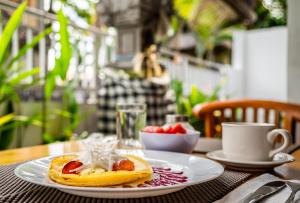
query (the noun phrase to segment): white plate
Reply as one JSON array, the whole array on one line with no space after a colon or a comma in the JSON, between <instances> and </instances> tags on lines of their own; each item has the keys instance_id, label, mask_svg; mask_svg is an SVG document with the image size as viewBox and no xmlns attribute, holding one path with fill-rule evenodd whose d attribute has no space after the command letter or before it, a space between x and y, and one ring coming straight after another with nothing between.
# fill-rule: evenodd
<instances>
[{"instance_id":1,"label":"white plate","mask_svg":"<svg viewBox=\"0 0 300 203\"><path fill-rule=\"evenodd\" d=\"M279 153L274 156L273 160L269 161L248 161L234 160L227 158L224 154L222 150L216 150L218 151L209 152L207 153L207 157L214 160L218 161L223 164L228 168L229 168L246 171L261 171L268 170L281 165L287 163L294 161L294 157L288 154L284 153Z\"/></svg>"},{"instance_id":2,"label":"white plate","mask_svg":"<svg viewBox=\"0 0 300 203\"><path fill-rule=\"evenodd\" d=\"M47 174L50 161L53 157L47 157L31 161L18 166L15 170L15 174L20 178L26 181L40 185L56 188L62 191L72 194L89 197L104 198L133 198L154 196L166 194L180 190L186 187L208 181L218 177L223 173L224 169L220 164L205 158L198 157L186 154L169 152L144 150L118 150L122 154L132 154L145 158L152 166L163 167L168 167L175 171L181 170L188 179L187 182L169 186L163 186L140 188L115 188L93 187L79 187L62 185L54 182L49 179Z\"/></svg>"}]
</instances>

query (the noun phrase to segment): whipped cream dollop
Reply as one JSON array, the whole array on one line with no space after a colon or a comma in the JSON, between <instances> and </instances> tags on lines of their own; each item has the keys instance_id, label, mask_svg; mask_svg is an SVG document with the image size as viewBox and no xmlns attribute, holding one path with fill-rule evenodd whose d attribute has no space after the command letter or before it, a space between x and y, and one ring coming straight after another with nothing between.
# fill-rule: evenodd
<instances>
[{"instance_id":1,"label":"whipped cream dollop","mask_svg":"<svg viewBox=\"0 0 300 203\"><path fill-rule=\"evenodd\" d=\"M99 135L91 135L91 136L81 142L84 144L85 148L84 152L79 156L79 160L83 163L84 166L90 166L94 168L102 168L106 170L112 170L113 165L114 163L126 158L116 153L116 151L118 144L118 140L116 137L110 136L106 137Z\"/></svg>"}]
</instances>

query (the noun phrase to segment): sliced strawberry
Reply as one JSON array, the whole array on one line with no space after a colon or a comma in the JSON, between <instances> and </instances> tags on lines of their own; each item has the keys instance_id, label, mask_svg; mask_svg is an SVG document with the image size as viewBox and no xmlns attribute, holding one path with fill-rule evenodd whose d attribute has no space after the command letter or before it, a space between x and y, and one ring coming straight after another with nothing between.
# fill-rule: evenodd
<instances>
[{"instance_id":1,"label":"sliced strawberry","mask_svg":"<svg viewBox=\"0 0 300 203\"><path fill-rule=\"evenodd\" d=\"M143 131L146 132L151 133L155 133L157 126L148 126L144 128Z\"/></svg>"},{"instance_id":2,"label":"sliced strawberry","mask_svg":"<svg viewBox=\"0 0 300 203\"><path fill-rule=\"evenodd\" d=\"M143 131L145 132L152 133L164 133L164 131L163 127L155 126L148 126L146 127L145 127Z\"/></svg>"},{"instance_id":3,"label":"sliced strawberry","mask_svg":"<svg viewBox=\"0 0 300 203\"><path fill-rule=\"evenodd\" d=\"M164 133L165 132L163 127L158 127L155 129L155 133Z\"/></svg>"},{"instance_id":4,"label":"sliced strawberry","mask_svg":"<svg viewBox=\"0 0 300 203\"><path fill-rule=\"evenodd\" d=\"M169 134L176 134L176 132L173 126L165 126L164 129L164 133Z\"/></svg>"},{"instance_id":5,"label":"sliced strawberry","mask_svg":"<svg viewBox=\"0 0 300 203\"><path fill-rule=\"evenodd\" d=\"M176 134L177 133L175 128L173 127L175 126L171 126L171 127L168 132L170 134Z\"/></svg>"},{"instance_id":6,"label":"sliced strawberry","mask_svg":"<svg viewBox=\"0 0 300 203\"><path fill-rule=\"evenodd\" d=\"M186 134L186 130L180 123L176 123L173 127L173 131L176 133L181 134Z\"/></svg>"},{"instance_id":7,"label":"sliced strawberry","mask_svg":"<svg viewBox=\"0 0 300 203\"><path fill-rule=\"evenodd\" d=\"M133 171L135 169L134 164L133 162L127 159L125 159L114 163L113 165L113 169L111 170L115 171L124 170L129 171Z\"/></svg>"},{"instance_id":8,"label":"sliced strawberry","mask_svg":"<svg viewBox=\"0 0 300 203\"><path fill-rule=\"evenodd\" d=\"M80 172L76 171L71 171L83 165L83 163L79 161L71 161L66 164L64 166L62 170L62 173L65 174L77 174Z\"/></svg>"},{"instance_id":9,"label":"sliced strawberry","mask_svg":"<svg viewBox=\"0 0 300 203\"><path fill-rule=\"evenodd\" d=\"M173 126L166 126L162 127L156 126L148 126L143 130L144 132L153 133L158 133L175 134L186 134L186 129L179 123L177 123Z\"/></svg>"},{"instance_id":10,"label":"sliced strawberry","mask_svg":"<svg viewBox=\"0 0 300 203\"><path fill-rule=\"evenodd\" d=\"M164 133L168 134L171 133L172 129L172 127L170 126L164 126L163 129L164 129Z\"/></svg>"}]
</instances>

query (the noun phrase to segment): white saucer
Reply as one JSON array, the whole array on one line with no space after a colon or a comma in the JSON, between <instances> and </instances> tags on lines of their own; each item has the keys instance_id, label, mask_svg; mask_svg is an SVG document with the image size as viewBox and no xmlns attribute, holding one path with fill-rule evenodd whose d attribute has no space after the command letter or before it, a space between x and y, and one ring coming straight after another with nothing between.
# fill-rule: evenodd
<instances>
[{"instance_id":1,"label":"white saucer","mask_svg":"<svg viewBox=\"0 0 300 203\"><path fill-rule=\"evenodd\" d=\"M273 160L269 161L250 161L234 160L227 158L224 154L222 150L216 150L218 151L213 151L206 154L209 159L215 160L221 163L227 167L227 168L232 169L243 171L263 171L272 169L283 164L291 162L295 160L293 156L285 153L279 153L274 156Z\"/></svg>"}]
</instances>

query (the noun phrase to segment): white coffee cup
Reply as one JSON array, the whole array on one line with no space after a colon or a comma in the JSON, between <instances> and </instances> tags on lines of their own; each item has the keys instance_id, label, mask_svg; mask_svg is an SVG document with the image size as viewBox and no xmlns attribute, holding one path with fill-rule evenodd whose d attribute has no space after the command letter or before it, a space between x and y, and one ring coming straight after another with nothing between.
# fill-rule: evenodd
<instances>
[{"instance_id":1,"label":"white coffee cup","mask_svg":"<svg viewBox=\"0 0 300 203\"><path fill-rule=\"evenodd\" d=\"M272 159L275 154L284 150L289 146L290 140L290 135L287 130L283 129L273 129L276 127L272 124L266 123L250 123L234 122L229 123L222 123L222 142L223 152L226 157L233 160L256 161L267 161ZM273 146L275 140L278 135L282 135L284 141L282 145L274 150Z\"/></svg>"}]
</instances>

